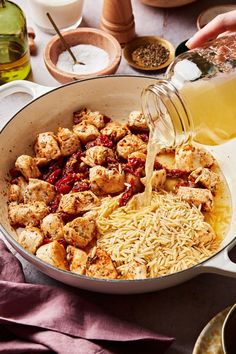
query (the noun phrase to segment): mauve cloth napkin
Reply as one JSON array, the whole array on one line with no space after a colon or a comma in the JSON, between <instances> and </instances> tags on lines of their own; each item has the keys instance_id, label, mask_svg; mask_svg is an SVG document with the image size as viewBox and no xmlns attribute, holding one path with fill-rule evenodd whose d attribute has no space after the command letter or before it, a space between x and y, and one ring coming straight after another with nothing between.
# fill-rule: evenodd
<instances>
[{"instance_id":1,"label":"mauve cloth napkin","mask_svg":"<svg viewBox=\"0 0 236 354\"><path fill-rule=\"evenodd\" d=\"M20 263L7 248L2 240L0 240L0 353L50 353L102 354L151 353L160 354L165 352L174 339L166 337L117 318L109 314L96 305L80 296L75 289L67 290L45 285L37 285L26 283Z\"/></svg>"}]
</instances>

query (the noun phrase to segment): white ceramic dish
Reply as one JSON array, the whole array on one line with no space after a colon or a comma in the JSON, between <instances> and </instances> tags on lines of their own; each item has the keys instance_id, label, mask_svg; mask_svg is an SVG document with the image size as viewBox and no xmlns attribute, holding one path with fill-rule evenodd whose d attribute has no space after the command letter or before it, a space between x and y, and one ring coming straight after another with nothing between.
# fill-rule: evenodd
<instances>
[{"instance_id":1,"label":"white ceramic dish","mask_svg":"<svg viewBox=\"0 0 236 354\"><path fill-rule=\"evenodd\" d=\"M42 261L22 248L15 239L15 233L8 221L6 192L7 188L6 176L18 155L25 153L31 153L31 147L33 140L37 133L47 130L53 130L59 125L71 125L72 112L86 106L92 109L101 111L115 119L117 117L126 117L130 111L140 109L140 96L142 89L155 82L155 78L136 76L103 76L71 83L54 89L42 87L27 81L15 81L0 87L0 98L12 93L22 91L30 93L36 98L24 107L7 122L1 122L2 128L0 135L1 166L0 175L1 212L0 214L1 230L10 243L25 259L49 276L67 284L85 289L104 293L125 294L151 292L179 284L201 273L209 272L236 277L236 264L229 259L228 252L235 245L236 223L236 173L234 169L236 162L236 139L223 145L209 148L218 161L227 180L232 198L232 218L228 233L224 240L220 251L205 261L183 271L162 277L142 280L104 280L80 276L54 267Z\"/></svg>"}]
</instances>

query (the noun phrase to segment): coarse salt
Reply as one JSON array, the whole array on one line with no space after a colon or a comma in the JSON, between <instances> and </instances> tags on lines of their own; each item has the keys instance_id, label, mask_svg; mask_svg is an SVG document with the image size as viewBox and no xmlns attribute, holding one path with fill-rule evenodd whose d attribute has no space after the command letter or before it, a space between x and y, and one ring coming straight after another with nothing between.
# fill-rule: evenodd
<instances>
[{"instance_id":1,"label":"coarse salt","mask_svg":"<svg viewBox=\"0 0 236 354\"><path fill-rule=\"evenodd\" d=\"M109 62L109 57L108 53L104 50L96 46L92 45L80 44L81 45L74 46L70 48L77 59L79 61L86 65L74 64L73 60L70 55L67 51L62 52L58 57L58 60L56 65L58 69L69 73L84 74L92 74L102 70L108 66Z\"/></svg>"}]
</instances>

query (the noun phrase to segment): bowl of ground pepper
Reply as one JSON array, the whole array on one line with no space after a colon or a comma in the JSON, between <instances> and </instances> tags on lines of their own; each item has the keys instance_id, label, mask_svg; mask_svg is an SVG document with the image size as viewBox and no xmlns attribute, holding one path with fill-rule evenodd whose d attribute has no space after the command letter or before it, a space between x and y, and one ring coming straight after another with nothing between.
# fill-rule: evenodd
<instances>
[{"instance_id":1,"label":"bowl of ground pepper","mask_svg":"<svg viewBox=\"0 0 236 354\"><path fill-rule=\"evenodd\" d=\"M175 54L175 50L173 46L170 42L163 38L156 36L144 36L142 37L137 37L126 45L123 52L125 58L130 66L140 70L153 71L165 68L171 63L174 58Z\"/></svg>"}]
</instances>

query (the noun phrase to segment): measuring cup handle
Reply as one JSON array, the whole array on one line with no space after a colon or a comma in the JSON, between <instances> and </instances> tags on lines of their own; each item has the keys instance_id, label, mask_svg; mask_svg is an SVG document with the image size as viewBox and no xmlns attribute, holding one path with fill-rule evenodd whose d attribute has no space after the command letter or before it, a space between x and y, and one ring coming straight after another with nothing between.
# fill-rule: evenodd
<instances>
[{"instance_id":1,"label":"measuring cup handle","mask_svg":"<svg viewBox=\"0 0 236 354\"><path fill-rule=\"evenodd\" d=\"M28 81L20 80L17 80L10 82L0 86L0 99L1 99L15 93L24 92L22 93L27 93L32 96L33 100L34 99L52 90L54 88L52 87L48 87L39 85L35 83Z\"/></svg>"}]
</instances>

